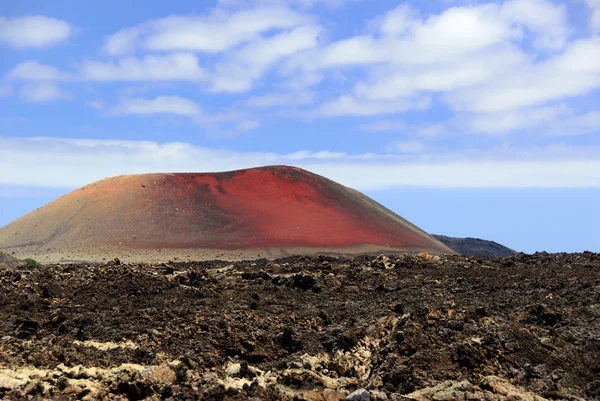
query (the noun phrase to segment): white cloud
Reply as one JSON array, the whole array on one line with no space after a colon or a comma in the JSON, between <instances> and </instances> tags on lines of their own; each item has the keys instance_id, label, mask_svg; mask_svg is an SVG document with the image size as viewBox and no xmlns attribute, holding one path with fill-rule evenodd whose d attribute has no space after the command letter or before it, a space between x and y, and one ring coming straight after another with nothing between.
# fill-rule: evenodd
<instances>
[{"instance_id":1,"label":"white cloud","mask_svg":"<svg viewBox=\"0 0 600 401\"><path fill-rule=\"evenodd\" d=\"M199 104L189 99L177 96L160 96L153 99L133 98L122 100L114 109L114 114L130 115L170 114L182 116L194 117L202 115L202 109Z\"/></svg>"},{"instance_id":2,"label":"white cloud","mask_svg":"<svg viewBox=\"0 0 600 401\"><path fill-rule=\"evenodd\" d=\"M400 120L375 120L358 126L357 130L369 132L396 132L401 133L406 137L419 139L446 137L456 141L460 141L459 135L480 133L492 135L503 135L510 133L526 134L528 137L540 139L552 136L570 136L600 133L600 111L592 111L580 114L576 114L574 110L565 103L557 105L527 108L528 109L485 113L466 113L439 123L428 123L408 124ZM393 142L387 149L395 152Z\"/></svg>"},{"instance_id":3,"label":"white cloud","mask_svg":"<svg viewBox=\"0 0 600 401\"><path fill-rule=\"evenodd\" d=\"M36 81L47 81L68 80L73 78L72 74L67 73L62 71L56 67L50 65L42 64L35 60L31 60L19 64L6 74L6 79L9 80Z\"/></svg>"},{"instance_id":4,"label":"white cloud","mask_svg":"<svg viewBox=\"0 0 600 401\"><path fill-rule=\"evenodd\" d=\"M307 25L299 27L264 38L257 39L222 57L214 66L214 71L210 71L200 66L198 56L192 53L170 53L157 55L152 54L141 57L125 57L115 61L84 61L75 73L64 72L55 67L42 64L36 61L22 62L6 75L6 79L19 80L70 80L110 82L119 81L182 81L206 83L210 91L235 93L249 91L256 80L260 78L271 68L283 59L301 50L315 47L321 30L318 26Z\"/></svg>"},{"instance_id":5,"label":"white cloud","mask_svg":"<svg viewBox=\"0 0 600 401\"><path fill-rule=\"evenodd\" d=\"M259 78L274 64L284 58L302 50L316 47L320 28L316 26L302 26L287 32L274 35L268 38L257 40L244 46L226 59L216 65L214 75L211 79L211 90L217 92L245 92L251 88L254 80Z\"/></svg>"},{"instance_id":6,"label":"white cloud","mask_svg":"<svg viewBox=\"0 0 600 401\"><path fill-rule=\"evenodd\" d=\"M246 119L241 121L240 121L237 126L237 130L240 131L251 131L256 129L259 128L260 124L259 120L253 119Z\"/></svg>"},{"instance_id":7,"label":"white cloud","mask_svg":"<svg viewBox=\"0 0 600 401\"><path fill-rule=\"evenodd\" d=\"M164 55L147 55L141 58L135 57L129 57L121 59L116 62L109 62L87 61L81 66L80 79L95 81L176 81L201 81L207 79L207 73L199 64L197 56L190 53L173 53Z\"/></svg>"},{"instance_id":8,"label":"white cloud","mask_svg":"<svg viewBox=\"0 0 600 401\"><path fill-rule=\"evenodd\" d=\"M86 103L87 106L97 110L101 110L105 109L106 105L104 101L101 99L97 99L93 101L91 101Z\"/></svg>"},{"instance_id":9,"label":"white cloud","mask_svg":"<svg viewBox=\"0 0 600 401\"><path fill-rule=\"evenodd\" d=\"M596 38L586 38L573 42L569 42L573 29L569 27L565 6L546 0L510 0L503 3L490 3L451 7L439 13L424 17L408 4L403 4L376 18L368 25L370 32L336 41L321 49L293 56L286 67L290 70L309 71L338 71L342 68L354 67L366 72L367 79L355 83L351 97L361 101L378 100L393 103L404 97L424 95L428 92L441 93L445 101L458 111L490 112L524 108L542 105L550 101L584 94L600 85L596 66L598 59L589 55L599 53Z\"/></svg>"},{"instance_id":10,"label":"white cloud","mask_svg":"<svg viewBox=\"0 0 600 401\"><path fill-rule=\"evenodd\" d=\"M364 164L360 163L319 165L314 164L304 165L309 169L343 183L364 190L384 189L400 186L435 187L444 188L565 188L600 187L600 172L591 169L600 169L600 160L569 160L565 161L520 161L500 162L496 161L480 162L467 161L428 163L406 163Z\"/></svg>"},{"instance_id":11,"label":"white cloud","mask_svg":"<svg viewBox=\"0 0 600 401\"><path fill-rule=\"evenodd\" d=\"M419 49L423 52L422 59L416 61L429 62L453 60L492 46L504 40L514 38L516 33L510 23L498 17L497 12L497 6L490 4L479 6L449 8L438 15L432 16L419 25L415 26L409 41L400 42L401 46L411 50L410 54L396 56L399 61L409 62L414 54L420 54L415 50Z\"/></svg>"},{"instance_id":12,"label":"white cloud","mask_svg":"<svg viewBox=\"0 0 600 401\"><path fill-rule=\"evenodd\" d=\"M446 98L452 107L458 110L468 110L478 112L490 112L520 109L546 103L550 101L584 94L600 86L600 58L590 56L594 54L600 54L600 36L575 41L563 52L538 63L522 65L506 74L498 76L492 81L484 85L474 87L448 94Z\"/></svg>"},{"instance_id":13,"label":"white cloud","mask_svg":"<svg viewBox=\"0 0 600 401\"><path fill-rule=\"evenodd\" d=\"M543 50L558 50L564 47L571 32L568 26L567 10L565 4L557 4L544 0L510 0L505 3L502 10L503 14L509 19L531 31L536 35L532 45Z\"/></svg>"},{"instance_id":14,"label":"white cloud","mask_svg":"<svg viewBox=\"0 0 600 401\"><path fill-rule=\"evenodd\" d=\"M418 24L420 16L418 11L411 7L410 3L404 3L376 18L369 23L374 30L378 30L383 34L395 37L403 35L416 28Z\"/></svg>"},{"instance_id":15,"label":"white cloud","mask_svg":"<svg viewBox=\"0 0 600 401\"><path fill-rule=\"evenodd\" d=\"M132 53L135 50L136 42L142 33L143 28L139 27L123 29L107 38L103 48L106 53L110 55L120 55Z\"/></svg>"},{"instance_id":16,"label":"white cloud","mask_svg":"<svg viewBox=\"0 0 600 401\"><path fill-rule=\"evenodd\" d=\"M196 52L208 53L210 57L211 71L201 69L194 55L186 53L187 60L180 59L177 66L159 65L155 69L173 71L170 75L162 72L148 75L147 70L153 68L152 64L169 64L157 55L148 56L143 60L131 57L119 61L117 65L101 62L86 62L82 67L82 79L113 80L116 76L123 80L172 80L205 81L210 92L238 93L250 90L255 82L278 63L291 55L317 46L321 28L315 24L316 19L309 14L293 10L284 2L246 2L244 8L240 2L221 3L205 15L176 15L149 21L142 24L124 29L107 38L104 47L106 53L113 56L122 56L140 49L148 51L173 52ZM302 74L313 81L318 74Z\"/></svg>"},{"instance_id":17,"label":"white cloud","mask_svg":"<svg viewBox=\"0 0 600 401\"><path fill-rule=\"evenodd\" d=\"M370 79L365 82L358 82L354 87L354 93L358 96L369 99L393 99L401 97L411 96L419 92L450 92L458 89L474 87L492 81L495 77L521 65L524 58L521 53L510 47L498 47L464 59L451 62L430 65L412 66L405 66L389 65L385 67L378 67L370 69Z\"/></svg>"},{"instance_id":18,"label":"white cloud","mask_svg":"<svg viewBox=\"0 0 600 401\"><path fill-rule=\"evenodd\" d=\"M552 124L547 128L547 132L552 135L566 136L575 135L582 135L594 133L600 133L600 111L593 111L584 114L563 119Z\"/></svg>"},{"instance_id":19,"label":"white cloud","mask_svg":"<svg viewBox=\"0 0 600 401\"><path fill-rule=\"evenodd\" d=\"M17 65L5 76L6 80L36 81L159 82L193 82L200 91L216 93L243 93L259 87L264 94L251 96L246 101L235 99L232 105L260 109L283 107L302 109L285 116L314 118L352 116L385 116L394 122L395 114L427 109L441 99L456 115L447 119L462 122L467 130L492 134L499 134L543 127L549 132L549 122L554 122L566 132L590 132L589 122L559 123L574 116L559 113L555 104L590 93L600 87L600 57L600 39L598 35L573 40L564 4L549 0L509 0L465 5L463 1L436 13L421 13L408 3L403 3L368 22L357 34L330 42L326 31L311 8L316 5L334 5L335 0L223 0L205 14L170 16L127 27L106 39L104 51L117 59L84 61L69 72L32 60ZM226 120L233 127L252 127L256 119L247 112L233 111L211 115L200 113L195 122L214 125ZM404 127L417 137L448 135L448 123ZM398 126L381 124L361 127L368 131L399 130ZM588 4L592 23L600 6L599 0L583 0ZM317 100L321 101L309 110L298 107L312 104ZM122 99L137 99L130 94ZM279 110L281 116L290 110Z\"/></svg>"},{"instance_id":20,"label":"white cloud","mask_svg":"<svg viewBox=\"0 0 600 401\"><path fill-rule=\"evenodd\" d=\"M287 160L292 161L300 161L308 159L325 160L347 159L349 157L344 153L340 152L322 151L317 152L303 151L298 151L296 152L290 153L282 156ZM363 155L354 158L355 160L363 157Z\"/></svg>"},{"instance_id":21,"label":"white cloud","mask_svg":"<svg viewBox=\"0 0 600 401\"><path fill-rule=\"evenodd\" d=\"M55 83L47 82L35 82L24 85L20 90L20 97L23 101L31 103L44 103L59 100L66 100L70 98L67 94L62 91Z\"/></svg>"},{"instance_id":22,"label":"white cloud","mask_svg":"<svg viewBox=\"0 0 600 401\"><path fill-rule=\"evenodd\" d=\"M248 107L262 109L291 106L301 106L311 104L314 102L316 95L313 91L303 91L301 92L277 92L254 96L250 97L245 103Z\"/></svg>"},{"instance_id":23,"label":"white cloud","mask_svg":"<svg viewBox=\"0 0 600 401\"><path fill-rule=\"evenodd\" d=\"M411 126L410 128L417 136L422 137L437 137L447 135L449 132L447 125L443 123L428 123L426 124L419 124Z\"/></svg>"},{"instance_id":24,"label":"white cloud","mask_svg":"<svg viewBox=\"0 0 600 401\"><path fill-rule=\"evenodd\" d=\"M58 68L50 65L42 64L37 61L33 60L20 63L7 73L5 79L10 80L37 81L62 81L66 80L81 81L99 81L103 82L126 81L185 81L200 82L208 79L209 73L199 65L198 57L190 53L171 53L163 55L148 55L141 57L128 57L115 61L84 61L80 66L79 70L75 73L62 71Z\"/></svg>"},{"instance_id":25,"label":"white cloud","mask_svg":"<svg viewBox=\"0 0 600 401\"><path fill-rule=\"evenodd\" d=\"M376 120L372 122L360 125L357 130L369 132L391 132L395 131L407 133L416 137L427 138L438 137L448 133L448 128L446 123L432 123L408 124L403 121L395 120Z\"/></svg>"},{"instance_id":26,"label":"white cloud","mask_svg":"<svg viewBox=\"0 0 600 401\"><path fill-rule=\"evenodd\" d=\"M56 44L69 38L72 33L72 28L67 22L53 18L42 16L32 16L9 18L0 17L0 45L7 45L15 48L42 47L50 46Z\"/></svg>"},{"instance_id":27,"label":"white cloud","mask_svg":"<svg viewBox=\"0 0 600 401\"><path fill-rule=\"evenodd\" d=\"M593 32L598 33L600 32L600 0L583 0L591 11L590 20L590 27Z\"/></svg>"},{"instance_id":28,"label":"white cloud","mask_svg":"<svg viewBox=\"0 0 600 401\"><path fill-rule=\"evenodd\" d=\"M158 51L198 51L210 53L218 53L259 38L261 34L278 29L287 29L310 23L313 19L308 15L297 12L282 6L266 6L232 12L218 8L207 15L201 16L172 16L147 22L138 26L124 29L109 37L105 43L104 50L111 55L121 55L132 51L137 47L141 47L147 50Z\"/></svg>"},{"instance_id":29,"label":"white cloud","mask_svg":"<svg viewBox=\"0 0 600 401\"><path fill-rule=\"evenodd\" d=\"M314 69L352 65L372 64L373 63L385 61L387 57L384 53L382 44L378 42L370 35L364 35L341 40L333 43L326 47L323 51L307 57L298 58L295 63L300 65L304 68L309 70Z\"/></svg>"},{"instance_id":30,"label":"white cloud","mask_svg":"<svg viewBox=\"0 0 600 401\"><path fill-rule=\"evenodd\" d=\"M391 101L377 101L363 100L347 95L343 95L336 99L325 103L321 105L319 111L315 114L326 117L346 116L350 115L359 116L369 116L390 114L394 114L411 110L421 110L430 107L430 98L407 99L403 99Z\"/></svg>"},{"instance_id":31,"label":"white cloud","mask_svg":"<svg viewBox=\"0 0 600 401\"><path fill-rule=\"evenodd\" d=\"M167 115L186 117L190 122L202 126L208 136L217 137L233 137L240 133L257 129L261 125L258 119L242 111L232 109L221 112L206 112L199 103L186 97L171 95L164 95L153 98L135 97L123 97L115 107L107 107L100 99L87 105L100 110L107 109L107 115L115 116L136 115L140 116Z\"/></svg>"},{"instance_id":32,"label":"white cloud","mask_svg":"<svg viewBox=\"0 0 600 401\"><path fill-rule=\"evenodd\" d=\"M425 151L426 147L424 143L420 141L416 140L409 140L405 141L395 141L389 144L386 148L389 152L408 153L420 153Z\"/></svg>"},{"instance_id":33,"label":"white cloud","mask_svg":"<svg viewBox=\"0 0 600 401\"><path fill-rule=\"evenodd\" d=\"M395 131L402 131L407 128L407 124L403 121L385 120L379 120L369 123L365 124L361 124L358 128L358 130L370 132Z\"/></svg>"},{"instance_id":34,"label":"white cloud","mask_svg":"<svg viewBox=\"0 0 600 401\"><path fill-rule=\"evenodd\" d=\"M562 116L569 114L570 110L564 105L557 106L530 108L526 109L492 113L485 113L474 115L469 124L471 129L477 132L496 134L502 134L511 131L538 127L555 121Z\"/></svg>"},{"instance_id":35,"label":"white cloud","mask_svg":"<svg viewBox=\"0 0 600 401\"><path fill-rule=\"evenodd\" d=\"M511 21L501 17L501 6L492 4L464 7L452 7L437 15L422 19L417 12L403 4L379 17L371 25L374 32L344 39L331 43L318 54L301 59L297 59L291 64L308 70L344 66L366 65L385 62L404 66L441 63L463 60L470 54L489 48L511 39L517 39L520 35L518 28Z\"/></svg>"},{"instance_id":36,"label":"white cloud","mask_svg":"<svg viewBox=\"0 0 600 401\"><path fill-rule=\"evenodd\" d=\"M288 155L264 152L237 152L198 147L180 142L161 144L150 142L45 138L20 138L0 137L0 170L7 173L0 175L0 185L23 185L53 187L77 187L105 177L131 173L209 171L219 171L273 164L292 164L325 176L348 186L361 190L382 189L406 185L426 187L471 188L557 188L600 187L600 152L598 148L572 148L559 147L523 152L517 159L515 149L505 150L511 157L481 151L447 154L432 161L431 154L419 153L399 156L366 154L353 156L337 152L296 152Z\"/></svg>"},{"instance_id":37,"label":"white cloud","mask_svg":"<svg viewBox=\"0 0 600 401\"><path fill-rule=\"evenodd\" d=\"M287 1L281 0L218 0L218 4L227 7L234 7L245 8L253 6L278 5L284 4L297 6L303 9L308 9L322 4L327 7L334 8L339 7L351 2L361 1L359 0L285 0Z\"/></svg>"},{"instance_id":38,"label":"white cloud","mask_svg":"<svg viewBox=\"0 0 600 401\"><path fill-rule=\"evenodd\" d=\"M591 20L592 29L596 32L600 32L600 7L594 9L593 14Z\"/></svg>"}]
</instances>

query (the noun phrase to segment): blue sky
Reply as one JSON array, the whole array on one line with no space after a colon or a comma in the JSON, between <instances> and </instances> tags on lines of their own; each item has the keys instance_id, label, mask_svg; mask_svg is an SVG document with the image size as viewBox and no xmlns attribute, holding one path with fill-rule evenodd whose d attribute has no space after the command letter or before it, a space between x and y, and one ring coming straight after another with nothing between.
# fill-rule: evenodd
<instances>
[{"instance_id":1,"label":"blue sky","mask_svg":"<svg viewBox=\"0 0 600 401\"><path fill-rule=\"evenodd\" d=\"M218 171L272 164L288 164L303 167L360 190L430 232L492 239L526 252L600 250L600 89L600 0L549 1L545 0L399 2L383 0L331 0L105 1L91 4L73 0L35 1L0 3L0 227L76 187L112 175L163 171Z\"/></svg>"}]
</instances>

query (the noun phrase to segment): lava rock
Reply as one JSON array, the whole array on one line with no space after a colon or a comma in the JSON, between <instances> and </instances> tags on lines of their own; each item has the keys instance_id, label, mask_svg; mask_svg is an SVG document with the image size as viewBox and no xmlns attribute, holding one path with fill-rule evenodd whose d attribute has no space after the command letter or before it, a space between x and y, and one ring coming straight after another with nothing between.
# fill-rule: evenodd
<instances>
[{"instance_id":1,"label":"lava rock","mask_svg":"<svg viewBox=\"0 0 600 401\"><path fill-rule=\"evenodd\" d=\"M345 401L370 401L371 399L370 394L365 388L354 391L343 399Z\"/></svg>"},{"instance_id":2,"label":"lava rock","mask_svg":"<svg viewBox=\"0 0 600 401\"><path fill-rule=\"evenodd\" d=\"M59 298L61 297L63 292L62 287L57 283L53 282L44 286L42 290L42 295L40 295L44 298Z\"/></svg>"}]
</instances>

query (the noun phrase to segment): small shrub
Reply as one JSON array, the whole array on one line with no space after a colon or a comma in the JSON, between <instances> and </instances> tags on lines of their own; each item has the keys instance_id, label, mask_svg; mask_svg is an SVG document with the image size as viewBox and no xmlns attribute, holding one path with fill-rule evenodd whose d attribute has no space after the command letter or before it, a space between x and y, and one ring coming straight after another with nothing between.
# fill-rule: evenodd
<instances>
[{"instance_id":1,"label":"small shrub","mask_svg":"<svg viewBox=\"0 0 600 401\"><path fill-rule=\"evenodd\" d=\"M28 258L24 260L24 261L27 266L31 266L33 267L40 266L40 263L34 259L30 258Z\"/></svg>"}]
</instances>

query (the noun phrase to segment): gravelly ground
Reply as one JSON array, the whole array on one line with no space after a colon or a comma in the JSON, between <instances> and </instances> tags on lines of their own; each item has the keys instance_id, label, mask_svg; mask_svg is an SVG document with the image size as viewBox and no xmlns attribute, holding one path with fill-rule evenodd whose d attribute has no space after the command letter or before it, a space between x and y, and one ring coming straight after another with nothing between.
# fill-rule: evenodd
<instances>
[{"instance_id":1,"label":"gravelly ground","mask_svg":"<svg viewBox=\"0 0 600 401\"><path fill-rule=\"evenodd\" d=\"M172 263L154 264L58 265L0 270L0 399L111 399L282 399L337 400L362 387L372 399L462 400L467 399L600 399L600 254L519 254L505 259L446 256L406 256L337 258L325 257L296 257L273 261Z\"/></svg>"}]
</instances>

